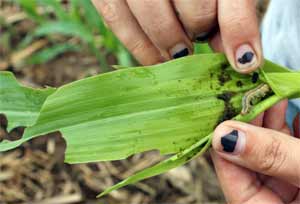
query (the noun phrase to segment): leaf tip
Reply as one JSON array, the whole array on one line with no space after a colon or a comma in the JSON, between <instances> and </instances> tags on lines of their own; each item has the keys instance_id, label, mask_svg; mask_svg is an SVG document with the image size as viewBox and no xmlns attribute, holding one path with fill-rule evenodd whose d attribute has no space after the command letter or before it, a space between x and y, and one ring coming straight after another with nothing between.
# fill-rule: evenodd
<instances>
[{"instance_id":1,"label":"leaf tip","mask_svg":"<svg viewBox=\"0 0 300 204\"><path fill-rule=\"evenodd\" d=\"M107 193L108 192L104 191L100 193L95 197L98 199L106 195Z\"/></svg>"}]
</instances>

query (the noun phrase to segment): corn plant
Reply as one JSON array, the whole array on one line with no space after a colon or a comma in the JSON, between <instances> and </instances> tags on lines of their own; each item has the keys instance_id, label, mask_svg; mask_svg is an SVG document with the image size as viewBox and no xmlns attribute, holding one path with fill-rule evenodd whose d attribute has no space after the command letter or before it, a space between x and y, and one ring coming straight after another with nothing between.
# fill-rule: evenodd
<instances>
[{"instance_id":1,"label":"corn plant","mask_svg":"<svg viewBox=\"0 0 300 204\"><path fill-rule=\"evenodd\" d=\"M131 66L133 63L132 57L124 47L119 42L115 36L105 26L101 18L92 4L91 1L81 0L71 0L68 5L64 5L58 0L16 0L15 2L20 5L30 19L36 23L36 28L26 36L26 37L19 45L20 49L29 44L35 39L40 38L46 38L51 42L52 46L44 48L36 53L27 60L28 63L33 64L42 64L68 51L80 51L83 45L87 45L91 53L96 56L103 71L108 71L109 67L106 61L107 55L112 54L116 56L119 63L125 66ZM76 37L82 41L79 45L70 41L70 39ZM57 35L67 38L63 41L55 36Z\"/></svg>"},{"instance_id":2,"label":"corn plant","mask_svg":"<svg viewBox=\"0 0 300 204\"><path fill-rule=\"evenodd\" d=\"M284 98L300 98L300 73L291 71L267 61L256 73L249 75L243 75L234 71L223 54L204 54L186 57L157 65L145 67L124 68L116 71L76 81L58 88L33 89L21 86L10 72L0 72L0 112L6 115L8 122L8 132L19 125L27 127L21 139L13 141L4 140L0 144L0 151L6 151L17 147L23 143L36 137L55 131L60 131L67 144L65 155L65 162L74 163L117 160L124 159L131 155L151 150L158 150L162 154L171 155L167 159L130 177L101 193L101 196L126 185L157 175L184 164L207 150L211 145L212 133L215 127L224 120L231 119L247 122L253 119L259 114ZM257 92L256 97L248 98L247 93L253 90Z\"/></svg>"}]
</instances>

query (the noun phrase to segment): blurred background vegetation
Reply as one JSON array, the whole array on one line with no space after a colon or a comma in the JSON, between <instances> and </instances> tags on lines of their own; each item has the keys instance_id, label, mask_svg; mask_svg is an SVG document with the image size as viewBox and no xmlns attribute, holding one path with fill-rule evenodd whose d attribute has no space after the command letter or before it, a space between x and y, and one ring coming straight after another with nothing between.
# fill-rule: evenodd
<instances>
[{"instance_id":1,"label":"blurred background vegetation","mask_svg":"<svg viewBox=\"0 0 300 204\"><path fill-rule=\"evenodd\" d=\"M20 70L25 67L31 67L45 64L64 56L64 54L73 53L87 53L90 57L94 57L97 63L92 66L99 66L97 73L110 71L113 69L108 65L117 64L126 67L132 66L137 64L135 60L113 34L110 30L107 29L97 11L89 0L1 0L1 6L2 8L0 18L1 33L0 40L1 45L0 54L1 59L0 70L13 69ZM196 51L207 51L207 46L203 47L197 47Z\"/></svg>"},{"instance_id":2,"label":"blurred background vegetation","mask_svg":"<svg viewBox=\"0 0 300 204\"><path fill-rule=\"evenodd\" d=\"M122 161L95 163L72 165L64 164L63 159L65 144L59 133L54 133L44 137L40 137L23 145L18 149L4 153L0 153L0 204L32 203L36 204L101 203L139 204L144 203L188 203L219 204L224 203L224 199L208 156L195 159L188 164L167 173L144 181L112 193L99 201L95 199L96 195L107 187L148 166L152 165L161 159L157 152L150 152L133 156L126 160ZM34 87L54 86L56 87L86 77L113 70L111 65L132 66L137 65L136 61L106 26L89 0L0 0L0 71L12 71L21 83ZM5 116L0 115L0 142L4 139L13 139L20 138L23 132L23 127L17 128L10 132L6 131L7 122ZM207 45L195 45L196 53L207 52L211 51ZM260 15L265 10L266 4L262 3L258 9Z\"/></svg>"},{"instance_id":3,"label":"blurred background vegetation","mask_svg":"<svg viewBox=\"0 0 300 204\"><path fill-rule=\"evenodd\" d=\"M93 63L87 63L81 62L75 63L87 69L93 67L99 67L94 71L95 73L111 71L109 64L118 64L124 66L131 66L136 64L134 59L112 33L111 31L106 28L101 18L92 4L89 0L71 0L67 1L47 0L1 0L0 26L1 30L0 41L1 46L0 51L0 70L9 70L22 72L22 68L28 68L38 67L44 64L50 63L60 58L63 58L71 53L84 61L93 60ZM54 86L60 84L50 84ZM61 69L64 67L62 63Z\"/></svg>"}]
</instances>

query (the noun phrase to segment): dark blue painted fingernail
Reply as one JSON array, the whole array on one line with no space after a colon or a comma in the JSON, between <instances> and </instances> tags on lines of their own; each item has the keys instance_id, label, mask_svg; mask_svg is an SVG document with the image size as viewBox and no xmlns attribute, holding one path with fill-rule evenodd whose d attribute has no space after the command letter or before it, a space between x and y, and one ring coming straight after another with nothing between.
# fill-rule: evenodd
<instances>
[{"instance_id":1,"label":"dark blue painted fingernail","mask_svg":"<svg viewBox=\"0 0 300 204\"><path fill-rule=\"evenodd\" d=\"M259 74L256 72L254 72L252 76L252 80L251 78L252 82L253 83L257 83L257 82L259 79Z\"/></svg>"},{"instance_id":2,"label":"dark blue painted fingernail","mask_svg":"<svg viewBox=\"0 0 300 204\"><path fill-rule=\"evenodd\" d=\"M179 51L174 54L173 55L174 60L175 59L183 57L189 55L189 51L188 48L185 48Z\"/></svg>"},{"instance_id":3,"label":"dark blue painted fingernail","mask_svg":"<svg viewBox=\"0 0 300 204\"><path fill-rule=\"evenodd\" d=\"M177 44L169 50L170 56L174 59L175 59L186 56L190 54L189 52L190 52L187 45L184 43L179 43Z\"/></svg>"},{"instance_id":4,"label":"dark blue painted fingernail","mask_svg":"<svg viewBox=\"0 0 300 204\"><path fill-rule=\"evenodd\" d=\"M257 67L258 65L257 57L251 46L247 44L244 44L239 47L236 52L236 64L238 69L252 69Z\"/></svg>"},{"instance_id":5,"label":"dark blue painted fingernail","mask_svg":"<svg viewBox=\"0 0 300 204\"><path fill-rule=\"evenodd\" d=\"M242 57L241 56L238 60L239 63L244 64L251 62L254 56L254 53L252 52L247 52L243 54Z\"/></svg>"},{"instance_id":6,"label":"dark blue painted fingernail","mask_svg":"<svg viewBox=\"0 0 300 204\"><path fill-rule=\"evenodd\" d=\"M207 42L210 36L210 33L209 32L206 32L202 33L198 35L197 35L195 39L196 39L196 42L201 42L199 43L203 42Z\"/></svg>"},{"instance_id":7,"label":"dark blue painted fingernail","mask_svg":"<svg viewBox=\"0 0 300 204\"><path fill-rule=\"evenodd\" d=\"M222 137L221 138L221 143L223 147L223 151L230 153L234 152L237 142L238 138L238 132L237 130L233 130L233 131L228 134L227 134Z\"/></svg>"}]
</instances>

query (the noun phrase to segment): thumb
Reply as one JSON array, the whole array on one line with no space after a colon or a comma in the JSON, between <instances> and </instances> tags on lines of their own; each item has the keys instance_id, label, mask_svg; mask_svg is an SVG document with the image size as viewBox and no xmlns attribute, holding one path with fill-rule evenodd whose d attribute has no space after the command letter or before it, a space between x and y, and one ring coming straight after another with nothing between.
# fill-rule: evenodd
<instances>
[{"instance_id":1,"label":"thumb","mask_svg":"<svg viewBox=\"0 0 300 204\"><path fill-rule=\"evenodd\" d=\"M226 121L218 126L215 131L213 141L213 147L220 156L236 164L260 173L278 178L300 187L300 140L298 139L276 131L255 126L235 121Z\"/></svg>"}]
</instances>

